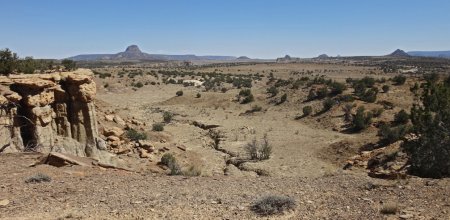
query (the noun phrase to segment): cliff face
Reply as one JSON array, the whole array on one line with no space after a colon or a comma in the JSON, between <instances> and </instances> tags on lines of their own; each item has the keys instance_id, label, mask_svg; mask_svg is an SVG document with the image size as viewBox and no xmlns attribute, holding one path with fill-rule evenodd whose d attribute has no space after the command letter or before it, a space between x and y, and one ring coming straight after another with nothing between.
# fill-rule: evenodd
<instances>
[{"instance_id":1,"label":"cliff face","mask_svg":"<svg viewBox=\"0 0 450 220\"><path fill-rule=\"evenodd\" d=\"M80 156L95 157L99 156L97 127L94 99L96 92L96 86L93 80L91 71L82 69L74 72L57 73L47 74L15 75L8 77L0 77L0 152L38 151L45 153L55 151Z\"/></svg>"}]
</instances>

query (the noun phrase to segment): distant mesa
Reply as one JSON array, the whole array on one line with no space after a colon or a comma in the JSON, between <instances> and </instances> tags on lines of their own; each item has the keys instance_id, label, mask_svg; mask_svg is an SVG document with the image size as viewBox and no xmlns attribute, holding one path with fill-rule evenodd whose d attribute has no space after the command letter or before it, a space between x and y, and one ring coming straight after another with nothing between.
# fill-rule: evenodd
<instances>
[{"instance_id":1,"label":"distant mesa","mask_svg":"<svg viewBox=\"0 0 450 220\"><path fill-rule=\"evenodd\" d=\"M412 56L425 57L429 57L446 58L450 58L450 51L409 51L408 54Z\"/></svg>"},{"instance_id":2,"label":"distant mesa","mask_svg":"<svg viewBox=\"0 0 450 220\"><path fill-rule=\"evenodd\" d=\"M396 50L392 53L387 56L396 57L410 57L410 55L404 51L400 49L398 49Z\"/></svg>"},{"instance_id":3,"label":"distant mesa","mask_svg":"<svg viewBox=\"0 0 450 220\"><path fill-rule=\"evenodd\" d=\"M322 54L317 57L319 59L324 59L331 58L326 54Z\"/></svg>"},{"instance_id":4,"label":"distant mesa","mask_svg":"<svg viewBox=\"0 0 450 220\"><path fill-rule=\"evenodd\" d=\"M87 54L79 55L67 58L76 61L143 61L147 60L160 61L182 61L205 60L219 60L223 61L232 60L236 60L237 58L233 56L198 56L189 54L187 55L176 55L154 54L150 54L142 52L137 45L129 45L124 52L120 52L115 54Z\"/></svg>"},{"instance_id":5,"label":"distant mesa","mask_svg":"<svg viewBox=\"0 0 450 220\"><path fill-rule=\"evenodd\" d=\"M241 56L236 59L238 60L249 60L252 59L246 56Z\"/></svg>"},{"instance_id":6,"label":"distant mesa","mask_svg":"<svg viewBox=\"0 0 450 220\"><path fill-rule=\"evenodd\" d=\"M300 61L300 58L294 58L289 55L285 55L284 57L278 58L277 58L276 62L279 63L284 63L295 62Z\"/></svg>"}]
</instances>

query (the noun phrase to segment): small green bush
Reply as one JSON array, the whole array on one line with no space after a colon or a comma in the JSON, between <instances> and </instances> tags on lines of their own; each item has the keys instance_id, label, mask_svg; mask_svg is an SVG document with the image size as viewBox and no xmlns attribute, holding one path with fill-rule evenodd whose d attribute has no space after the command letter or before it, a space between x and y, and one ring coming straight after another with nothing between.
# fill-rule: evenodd
<instances>
[{"instance_id":1,"label":"small green bush","mask_svg":"<svg viewBox=\"0 0 450 220\"><path fill-rule=\"evenodd\" d=\"M382 89L384 93L387 93L389 90L391 88L387 85L383 85Z\"/></svg>"},{"instance_id":2,"label":"small green bush","mask_svg":"<svg viewBox=\"0 0 450 220\"><path fill-rule=\"evenodd\" d=\"M249 96L252 94L250 89L244 89L239 92L239 96L244 96L242 97Z\"/></svg>"},{"instance_id":3,"label":"small green bush","mask_svg":"<svg viewBox=\"0 0 450 220\"><path fill-rule=\"evenodd\" d=\"M398 124L404 124L408 123L409 119L409 115L406 111L402 109L398 113L394 115L394 122Z\"/></svg>"},{"instance_id":4,"label":"small green bush","mask_svg":"<svg viewBox=\"0 0 450 220\"><path fill-rule=\"evenodd\" d=\"M169 167L169 165L175 162L176 162L176 158L170 153L166 153L162 156L161 160L161 164L162 164Z\"/></svg>"},{"instance_id":5,"label":"small green bush","mask_svg":"<svg viewBox=\"0 0 450 220\"><path fill-rule=\"evenodd\" d=\"M286 93L282 95L278 103L277 104L279 105L283 103L287 100L287 94Z\"/></svg>"},{"instance_id":6,"label":"small green bush","mask_svg":"<svg viewBox=\"0 0 450 220\"><path fill-rule=\"evenodd\" d=\"M153 131L157 131L159 132L164 130L164 124L162 123L156 123L152 125L152 129Z\"/></svg>"},{"instance_id":7,"label":"small green bush","mask_svg":"<svg viewBox=\"0 0 450 220\"><path fill-rule=\"evenodd\" d=\"M395 85L403 85L406 81L406 77L402 75L398 75L394 77L393 77L392 81L393 81Z\"/></svg>"},{"instance_id":8,"label":"small green bush","mask_svg":"<svg viewBox=\"0 0 450 220\"><path fill-rule=\"evenodd\" d=\"M325 98L328 94L328 89L327 87L323 87L321 88L317 91L317 95L316 97L317 99L321 99Z\"/></svg>"},{"instance_id":9,"label":"small green bush","mask_svg":"<svg viewBox=\"0 0 450 220\"><path fill-rule=\"evenodd\" d=\"M173 113L167 111L163 113L163 119L165 123L170 123L172 121L173 117Z\"/></svg>"},{"instance_id":10,"label":"small green bush","mask_svg":"<svg viewBox=\"0 0 450 220\"><path fill-rule=\"evenodd\" d=\"M180 90L176 92L176 96L182 96L183 95L183 91L181 90Z\"/></svg>"},{"instance_id":11,"label":"small green bush","mask_svg":"<svg viewBox=\"0 0 450 220\"><path fill-rule=\"evenodd\" d=\"M322 111L325 112L329 110L334 106L335 102L335 101L330 98L328 98L324 100L322 104L323 104L323 108Z\"/></svg>"},{"instance_id":12,"label":"small green bush","mask_svg":"<svg viewBox=\"0 0 450 220\"><path fill-rule=\"evenodd\" d=\"M331 90L330 94L334 96L343 93L343 91L347 89L347 86L346 88L345 84L333 81L335 82L331 83L330 88L331 86Z\"/></svg>"},{"instance_id":13,"label":"small green bush","mask_svg":"<svg viewBox=\"0 0 450 220\"><path fill-rule=\"evenodd\" d=\"M199 94L198 92L196 95L196 98L200 98L201 96L200 92Z\"/></svg>"},{"instance_id":14,"label":"small green bush","mask_svg":"<svg viewBox=\"0 0 450 220\"><path fill-rule=\"evenodd\" d=\"M246 104L254 101L254 97L251 93L250 95L244 97L244 98L241 102L241 104Z\"/></svg>"},{"instance_id":15,"label":"small green bush","mask_svg":"<svg viewBox=\"0 0 450 220\"><path fill-rule=\"evenodd\" d=\"M373 88L369 89L362 94L360 95L360 99L363 101L370 103L374 103L376 101L377 97L377 93L378 93L377 89Z\"/></svg>"},{"instance_id":16,"label":"small green bush","mask_svg":"<svg viewBox=\"0 0 450 220\"><path fill-rule=\"evenodd\" d=\"M368 127L372 122L372 117L373 117L371 112L365 112L365 110L363 106L360 106L357 110L357 111L352 121L352 127L355 131L359 131L364 129Z\"/></svg>"},{"instance_id":17,"label":"small green bush","mask_svg":"<svg viewBox=\"0 0 450 220\"><path fill-rule=\"evenodd\" d=\"M133 141L143 140L147 139L147 135L146 134L142 132L142 133L137 131L133 129L128 129L130 130L127 130L126 134L127 138Z\"/></svg>"},{"instance_id":18,"label":"small green bush","mask_svg":"<svg viewBox=\"0 0 450 220\"><path fill-rule=\"evenodd\" d=\"M302 110L303 110L303 116L307 116L311 114L312 112L312 107L310 106L304 106Z\"/></svg>"},{"instance_id":19,"label":"small green bush","mask_svg":"<svg viewBox=\"0 0 450 220\"><path fill-rule=\"evenodd\" d=\"M132 85L137 88L142 88L144 86L142 82L138 82Z\"/></svg>"},{"instance_id":20,"label":"small green bush","mask_svg":"<svg viewBox=\"0 0 450 220\"><path fill-rule=\"evenodd\" d=\"M277 88L278 87L273 86L267 89L267 93L270 94L270 97L275 97L278 93L279 92Z\"/></svg>"},{"instance_id":21,"label":"small green bush","mask_svg":"<svg viewBox=\"0 0 450 220\"><path fill-rule=\"evenodd\" d=\"M380 139L380 143L386 145L391 144L399 140L404 137L409 130L409 128L405 125L401 125L396 127L392 127L392 128L388 125L387 124L383 124L380 128L378 134L381 138Z\"/></svg>"}]
</instances>

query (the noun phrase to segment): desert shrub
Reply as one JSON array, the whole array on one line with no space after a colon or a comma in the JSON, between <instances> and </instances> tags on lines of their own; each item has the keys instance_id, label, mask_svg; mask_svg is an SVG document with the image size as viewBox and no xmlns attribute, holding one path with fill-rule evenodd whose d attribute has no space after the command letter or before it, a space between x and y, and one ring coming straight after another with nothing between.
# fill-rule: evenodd
<instances>
[{"instance_id":1,"label":"desert shrub","mask_svg":"<svg viewBox=\"0 0 450 220\"><path fill-rule=\"evenodd\" d=\"M170 123L172 121L173 117L173 113L166 111L163 113L163 121L166 123Z\"/></svg>"},{"instance_id":2,"label":"desert shrub","mask_svg":"<svg viewBox=\"0 0 450 220\"><path fill-rule=\"evenodd\" d=\"M244 97L244 98L241 102L241 104L246 104L254 101L254 97L251 93L249 96Z\"/></svg>"},{"instance_id":3,"label":"desert shrub","mask_svg":"<svg viewBox=\"0 0 450 220\"><path fill-rule=\"evenodd\" d=\"M256 139L253 139L253 140L245 145L244 149L247 153L249 155L250 159L254 160L258 159L258 147Z\"/></svg>"},{"instance_id":4,"label":"desert shrub","mask_svg":"<svg viewBox=\"0 0 450 220\"><path fill-rule=\"evenodd\" d=\"M374 103L376 100L378 92L376 89L372 88L370 89L369 89L362 94L360 95L360 99L363 101L370 103Z\"/></svg>"},{"instance_id":5,"label":"desert shrub","mask_svg":"<svg viewBox=\"0 0 450 220\"><path fill-rule=\"evenodd\" d=\"M347 94L345 95L341 95L336 98L338 100L342 102L353 102L355 99L353 95Z\"/></svg>"},{"instance_id":6,"label":"desert shrub","mask_svg":"<svg viewBox=\"0 0 450 220\"><path fill-rule=\"evenodd\" d=\"M181 90L180 90L176 92L176 96L182 96L183 95L183 91Z\"/></svg>"},{"instance_id":7,"label":"desert shrub","mask_svg":"<svg viewBox=\"0 0 450 220\"><path fill-rule=\"evenodd\" d=\"M398 124L406 124L409 120L409 115L406 111L402 109L403 110L401 110L397 113L394 115L394 122Z\"/></svg>"},{"instance_id":8,"label":"desert shrub","mask_svg":"<svg viewBox=\"0 0 450 220\"><path fill-rule=\"evenodd\" d=\"M244 96L242 97L249 96L252 94L250 89L244 89L239 92L239 96Z\"/></svg>"},{"instance_id":9,"label":"desert shrub","mask_svg":"<svg viewBox=\"0 0 450 220\"><path fill-rule=\"evenodd\" d=\"M383 92L386 93L389 91L390 87L387 85L383 85L382 88Z\"/></svg>"},{"instance_id":10,"label":"desert shrub","mask_svg":"<svg viewBox=\"0 0 450 220\"><path fill-rule=\"evenodd\" d=\"M334 106L335 102L335 101L330 98L325 99L322 103L323 105L323 107L322 111L325 112L329 110Z\"/></svg>"},{"instance_id":11,"label":"desert shrub","mask_svg":"<svg viewBox=\"0 0 450 220\"><path fill-rule=\"evenodd\" d=\"M287 94L286 93L282 95L278 103L277 102L278 105L284 103L287 99Z\"/></svg>"},{"instance_id":12,"label":"desert shrub","mask_svg":"<svg viewBox=\"0 0 450 220\"><path fill-rule=\"evenodd\" d=\"M267 93L270 94L270 97L275 97L278 93L279 92L277 88L278 87L273 86L271 88L270 86L267 90Z\"/></svg>"},{"instance_id":13,"label":"desert shrub","mask_svg":"<svg viewBox=\"0 0 450 220\"><path fill-rule=\"evenodd\" d=\"M369 88L373 87L376 81L374 78L370 77L366 77L368 76L365 77L360 80L367 88Z\"/></svg>"},{"instance_id":14,"label":"desert shrub","mask_svg":"<svg viewBox=\"0 0 450 220\"><path fill-rule=\"evenodd\" d=\"M402 75L398 75L394 77L393 76L392 81L393 81L395 85L403 85L406 81L406 77Z\"/></svg>"},{"instance_id":15,"label":"desert shrub","mask_svg":"<svg viewBox=\"0 0 450 220\"><path fill-rule=\"evenodd\" d=\"M310 89L308 94L307 99L308 100L310 101L315 99L317 96L317 94L315 90L314 89Z\"/></svg>"},{"instance_id":16,"label":"desert shrub","mask_svg":"<svg viewBox=\"0 0 450 220\"><path fill-rule=\"evenodd\" d=\"M167 166L169 169L170 170L169 175L183 175L183 172L175 157L170 153L165 153L162 157L160 163L161 164Z\"/></svg>"},{"instance_id":17,"label":"desert shrub","mask_svg":"<svg viewBox=\"0 0 450 220\"><path fill-rule=\"evenodd\" d=\"M221 91L222 93L226 93L228 90L227 88L223 87L222 86Z\"/></svg>"},{"instance_id":18,"label":"desert shrub","mask_svg":"<svg viewBox=\"0 0 450 220\"><path fill-rule=\"evenodd\" d=\"M414 94L416 95L419 89L419 85L416 81L413 87L410 87L410 91Z\"/></svg>"},{"instance_id":19,"label":"desert shrub","mask_svg":"<svg viewBox=\"0 0 450 220\"><path fill-rule=\"evenodd\" d=\"M170 153L165 153L161 158L161 164L165 165L165 166L169 167L169 165L174 163L175 161L176 163L176 158Z\"/></svg>"},{"instance_id":20,"label":"desert shrub","mask_svg":"<svg viewBox=\"0 0 450 220\"><path fill-rule=\"evenodd\" d=\"M188 169L182 172L183 176L200 176L202 173L202 169L201 171L200 167L194 165L190 165Z\"/></svg>"},{"instance_id":21,"label":"desert shrub","mask_svg":"<svg viewBox=\"0 0 450 220\"><path fill-rule=\"evenodd\" d=\"M196 95L196 98L200 98L201 96L200 92L199 94L198 92Z\"/></svg>"},{"instance_id":22,"label":"desert shrub","mask_svg":"<svg viewBox=\"0 0 450 220\"><path fill-rule=\"evenodd\" d=\"M157 131L159 132L164 130L164 124L162 123L155 123L152 125L152 129L153 131Z\"/></svg>"},{"instance_id":23,"label":"desert shrub","mask_svg":"<svg viewBox=\"0 0 450 220\"><path fill-rule=\"evenodd\" d=\"M372 113L370 112L365 112L365 110L363 106L359 106L357 110L355 115L353 118L352 123L352 127L355 131L359 131L364 129L368 127L371 124L372 120Z\"/></svg>"},{"instance_id":24,"label":"desert shrub","mask_svg":"<svg viewBox=\"0 0 450 220\"><path fill-rule=\"evenodd\" d=\"M246 104L254 101L254 97L253 94L252 94L250 89L244 89L239 92L239 97L243 97L242 101L241 99L241 104Z\"/></svg>"},{"instance_id":25,"label":"desert shrub","mask_svg":"<svg viewBox=\"0 0 450 220\"><path fill-rule=\"evenodd\" d=\"M378 134L381 138L380 139L380 143L386 145L393 143L399 140L404 137L409 130L409 129L406 125L402 125L395 127L390 127L389 125L385 124L383 124L379 129Z\"/></svg>"},{"instance_id":26,"label":"desert shrub","mask_svg":"<svg viewBox=\"0 0 450 220\"><path fill-rule=\"evenodd\" d=\"M24 181L26 182L24 183L38 183L47 182L51 182L51 180L52 180L50 176L49 176L45 174L39 173L35 175L30 177Z\"/></svg>"},{"instance_id":27,"label":"desert shrub","mask_svg":"<svg viewBox=\"0 0 450 220\"><path fill-rule=\"evenodd\" d=\"M254 202L251 206L251 210L260 215L266 216L269 215L281 214L286 211L291 211L295 209L296 203L294 199L288 197L282 196L265 196Z\"/></svg>"},{"instance_id":28,"label":"desert shrub","mask_svg":"<svg viewBox=\"0 0 450 220\"><path fill-rule=\"evenodd\" d=\"M302 110L303 110L303 116L307 116L311 114L312 112L312 107L310 106L304 106Z\"/></svg>"},{"instance_id":29,"label":"desert shrub","mask_svg":"<svg viewBox=\"0 0 450 220\"><path fill-rule=\"evenodd\" d=\"M450 176L450 134L449 130L450 126L450 86L446 81L442 83L437 83L429 80L424 87L421 99L422 104L415 104L411 109L411 121L413 125L412 131L417 138L406 141L403 146L408 154L411 173L422 177L441 178Z\"/></svg>"},{"instance_id":30,"label":"desert shrub","mask_svg":"<svg viewBox=\"0 0 450 220\"><path fill-rule=\"evenodd\" d=\"M356 96L360 96L364 94L366 90L366 85L363 83L359 81L358 81L353 84L354 92L354 93Z\"/></svg>"},{"instance_id":31,"label":"desert shrub","mask_svg":"<svg viewBox=\"0 0 450 220\"><path fill-rule=\"evenodd\" d=\"M147 135L143 132L139 132L134 129L130 129L128 130L127 130L126 134L127 138L133 141L143 140L147 139Z\"/></svg>"},{"instance_id":32,"label":"desert shrub","mask_svg":"<svg viewBox=\"0 0 450 220\"><path fill-rule=\"evenodd\" d=\"M142 88L144 86L142 82L138 82L134 84L131 85L137 88Z\"/></svg>"},{"instance_id":33,"label":"desert shrub","mask_svg":"<svg viewBox=\"0 0 450 220\"><path fill-rule=\"evenodd\" d=\"M268 134L265 134L262 141L259 151L259 160L266 160L270 158L272 151L272 147L268 140L267 135Z\"/></svg>"},{"instance_id":34,"label":"desert shrub","mask_svg":"<svg viewBox=\"0 0 450 220\"><path fill-rule=\"evenodd\" d=\"M255 138L250 142L245 145L244 149L252 160L266 160L270 158L272 151L272 147L267 137L267 134L265 134L260 144L259 145Z\"/></svg>"},{"instance_id":35,"label":"desert shrub","mask_svg":"<svg viewBox=\"0 0 450 220\"><path fill-rule=\"evenodd\" d=\"M342 109L344 112L344 120L348 122L349 122L352 120L353 114L352 116L352 111L353 109L356 105L352 103L346 103L342 108Z\"/></svg>"},{"instance_id":36,"label":"desert shrub","mask_svg":"<svg viewBox=\"0 0 450 220\"><path fill-rule=\"evenodd\" d=\"M331 90L330 94L334 96L342 93L343 91L347 89L347 86L346 88L345 84L333 81L335 82L331 83L330 88L331 86Z\"/></svg>"},{"instance_id":37,"label":"desert shrub","mask_svg":"<svg viewBox=\"0 0 450 220\"><path fill-rule=\"evenodd\" d=\"M376 108L371 110L374 117L380 117L383 112L384 112L384 108Z\"/></svg>"},{"instance_id":38,"label":"desert shrub","mask_svg":"<svg viewBox=\"0 0 450 220\"><path fill-rule=\"evenodd\" d=\"M318 99L322 99L326 97L328 93L328 88L326 87L321 87L317 92L316 98Z\"/></svg>"}]
</instances>

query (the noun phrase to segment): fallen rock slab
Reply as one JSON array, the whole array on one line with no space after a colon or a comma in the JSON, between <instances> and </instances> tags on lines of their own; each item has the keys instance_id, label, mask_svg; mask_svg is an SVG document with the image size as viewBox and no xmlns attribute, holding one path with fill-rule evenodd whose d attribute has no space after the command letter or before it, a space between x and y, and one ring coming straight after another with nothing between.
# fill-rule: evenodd
<instances>
[{"instance_id":1,"label":"fallen rock slab","mask_svg":"<svg viewBox=\"0 0 450 220\"><path fill-rule=\"evenodd\" d=\"M42 164L47 164L53 166L60 167L70 165L77 165L81 166L90 167L94 159L88 158L79 157L71 155L56 152L52 152L47 155L41 158L40 159L39 161L32 165L33 166L39 165Z\"/></svg>"}]
</instances>

